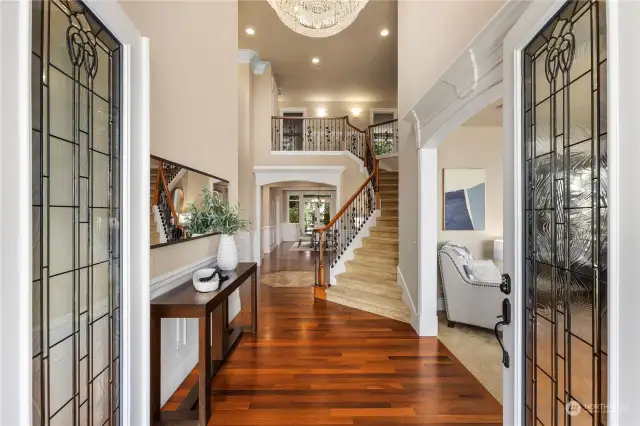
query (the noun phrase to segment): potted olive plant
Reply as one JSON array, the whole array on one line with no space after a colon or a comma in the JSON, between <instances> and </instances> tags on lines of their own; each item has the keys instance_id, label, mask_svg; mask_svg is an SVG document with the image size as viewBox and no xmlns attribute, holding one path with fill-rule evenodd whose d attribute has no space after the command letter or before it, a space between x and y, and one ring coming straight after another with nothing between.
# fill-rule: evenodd
<instances>
[{"instance_id":1,"label":"potted olive plant","mask_svg":"<svg viewBox=\"0 0 640 426\"><path fill-rule=\"evenodd\" d=\"M212 217L212 225L214 229L222 234L219 243L217 257L218 266L223 270L232 270L236 268L238 264L238 255L237 248L234 236L237 232L248 230L249 225L249 221L241 218L239 205L232 206L219 194L215 192L214 197L215 208Z\"/></svg>"},{"instance_id":2,"label":"potted olive plant","mask_svg":"<svg viewBox=\"0 0 640 426\"><path fill-rule=\"evenodd\" d=\"M217 207L216 195L212 191L205 189L203 192L201 207L197 207L193 202L189 204L188 211L188 216L185 224L185 228L191 237L195 237L215 232L214 231L213 222L214 213Z\"/></svg>"}]
</instances>

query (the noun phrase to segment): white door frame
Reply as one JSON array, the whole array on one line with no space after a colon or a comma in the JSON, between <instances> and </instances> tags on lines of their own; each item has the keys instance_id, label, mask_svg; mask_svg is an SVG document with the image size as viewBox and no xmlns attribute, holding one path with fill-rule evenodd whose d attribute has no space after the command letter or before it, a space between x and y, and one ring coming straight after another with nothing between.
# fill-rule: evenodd
<instances>
[{"instance_id":1,"label":"white door frame","mask_svg":"<svg viewBox=\"0 0 640 426\"><path fill-rule=\"evenodd\" d=\"M282 207L281 203L282 195L276 195L275 197L276 211L276 244L279 245L282 241L281 219L282 211Z\"/></svg>"},{"instance_id":2,"label":"white door frame","mask_svg":"<svg viewBox=\"0 0 640 426\"><path fill-rule=\"evenodd\" d=\"M608 311L608 424L624 426L640 424L640 370L636 365L640 355L640 338L636 328L640 321L640 289L637 285L637 255L640 251L640 198L620 194L635 194L640 180L639 156L636 141L640 131L640 123L635 112L640 94L640 63L637 59L637 46L640 42L640 3L609 0L607 4L608 75L609 248L608 283L609 288ZM519 63L515 59L515 47L522 48L564 3L560 0L550 0L542 2L508 1L463 53L403 119L412 123L417 147L420 151L419 280L418 312L420 316L419 333L423 335L436 335L435 312L436 276L437 212L432 206L437 202L437 146L456 127L509 90L512 96L520 91L515 86ZM505 329L505 340L511 351L512 368L504 370L504 425L517 425L521 416L522 375L521 365L521 318L513 314L515 321ZM505 189L518 201L520 187L514 177L514 166L518 166L519 157L515 149L520 144L513 138L514 124L521 125L514 115L514 103L504 102L504 151ZM504 208L505 233L505 271L511 274L514 283L521 282L521 272L515 268L520 225L516 221L521 216L517 203L509 204L505 198ZM514 54L505 54L502 68L495 66L491 53L502 40ZM521 290L515 285L511 298L513 313L521 312Z\"/></svg>"},{"instance_id":3,"label":"white door frame","mask_svg":"<svg viewBox=\"0 0 640 426\"><path fill-rule=\"evenodd\" d=\"M340 206L340 192L341 176L345 169L343 166L254 166L255 182L255 199L254 206L255 210L254 231L254 261L261 266L262 252L261 237L262 197L262 186L275 183L292 181L309 182L331 185L336 187L336 203Z\"/></svg>"},{"instance_id":4,"label":"white door frame","mask_svg":"<svg viewBox=\"0 0 640 426\"><path fill-rule=\"evenodd\" d=\"M374 121L374 117L375 113L392 113L395 120L396 119L397 119L398 112L397 108L370 108L369 113L370 118L369 125L373 125Z\"/></svg>"},{"instance_id":5,"label":"white door frame","mask_svg":"<svg viewBox=\"0 0 640 426\"><path fill-rule=\"evenodd\" d=\"M27 0L0 2L0 92L0 190L3 195L3 206L10 205L11 209L0 209L0 424L27 426L32 425L32 331L31 176L31 18L31 2ZM122 211L122 249L121 253L122 291L121 414L124 426L149 424L149 241L148 226L149 148L149 45L115 0L103 1L92 0L85 3L122 44L123 53L122 96Z\"/></svg>"},{"instance_id":6,"label":"white door frame","mask_svg":"<svg viewBox=\"0 0 640 426\"><path fill-rule=\"evenodd\" d=\"M640 65L636 58L637 45L640 41L640 31L637 27L640 11L637 2L607 2L608 76L607 89L609 193L608 208L608 342L607 403L608 424L621 426L640 424L640 368L636 365L640 355L640 337L636 328L640 320L640 292L637 286L637 254L640 250L640 226L637 221L640 214L640 203L636 197L621 197L622 193L633 194L640 180L638 166L637 137L640 133L640 125L634 112L640 97L640 84L637 80ZM561 0L533 2L504 40L504 85L505 89L504 116L504 190L514 202L510 204L505 196L505 240L504 260L505 272L510 273L514 283L522 283L522 264L516 260L522 258L522 208L521 151L522 119L520 110L522 83L521 51L564 4ZM517 419L522 419L523 369L521 363L523 348L522 285L515 285L511 299L515 322L505 330L505 344L512 354L513 371L504 370L504 406L504 424L515 424Z\"/></svg>"}]
</instances>

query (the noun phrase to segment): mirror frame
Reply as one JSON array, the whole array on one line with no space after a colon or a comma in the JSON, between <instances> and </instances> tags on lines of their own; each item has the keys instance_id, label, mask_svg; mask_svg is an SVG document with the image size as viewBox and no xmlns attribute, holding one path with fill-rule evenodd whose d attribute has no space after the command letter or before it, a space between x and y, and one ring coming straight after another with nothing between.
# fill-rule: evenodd
<instances>
[{"instance_id":1,"label":"mirror frame","mask_svg":"<svg viewBox=\"0 0 640 426\"><path fill-rule=\"evenodd\" d=\"M193 172L201 174L218 180L227 184L229 184L229 181L225 179L219 177L185 165L154 155L150 155L151 160L157 160L169 163L175 165ZM150 245L150 249L153 249L177 244L189 242L195 240L209 237L221 234L219 232L215 232L208 234L189 238L185 239L181 239L164 243L154 244L156 245ZM152 182L149 187L151 189Z\"/></svg>"}]
</instances>

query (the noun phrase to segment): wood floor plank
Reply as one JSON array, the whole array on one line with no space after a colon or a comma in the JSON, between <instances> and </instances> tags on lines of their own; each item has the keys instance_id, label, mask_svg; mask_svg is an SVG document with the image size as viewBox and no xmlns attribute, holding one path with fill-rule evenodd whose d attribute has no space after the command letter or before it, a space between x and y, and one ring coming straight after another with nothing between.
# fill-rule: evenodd
<instances>
[{"instance_id":1,"label":"wood floor plank","mask_svg":"<svg viewBox=\"0 0 640 426\"><path fill-rule=\"evenodd\" d=\"M273 287L259 283L259 328L257 337L246 334L212 383L212 418L209 424L234 426L255 425L354 425L377 426L406 425L501 425L502 407L436 338L419 338L408 324L313 298L311 284L306 288ZM313 258L307 252L291 252L281 246L266 257L260 271L260 276L283 271L301 271L313 269ZM195 367L162 410L174 410L186 396L189 388L198 382L198 371ZM242 311L233 322L240 325L250 322L248 287L241 289Z\"/></svg>"}]
</instances>

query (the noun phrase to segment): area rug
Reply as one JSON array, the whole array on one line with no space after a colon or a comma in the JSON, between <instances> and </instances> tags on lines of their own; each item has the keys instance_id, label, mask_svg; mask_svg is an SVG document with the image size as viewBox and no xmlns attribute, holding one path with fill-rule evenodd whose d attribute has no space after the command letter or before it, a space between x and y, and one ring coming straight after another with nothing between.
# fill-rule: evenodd
<instances>
[{"instance_id":1,"label":"area rug","mask_svg":"<svg viewBox=\"0 0 640 426\"><path fill-rule=\"evenodd\" d=\"M491 330L459 324L453 328L447 327L445 319L440 319L438 338L495 398L498 402L502 403L502 366L501 362L502 356L501 350L496 338Z\"/></svg>"},{"instance_id":2,"label":"area rug","mask_svg":"<svg viewBox=\"0 0 640 426\"><path fill-rule=\"evenodd\" d=\"M300 247L296 241L289 249L289 251L316 251L315 249L311 247L311 242L301 242Z\"/></svg>"},{"instance_id":3,"label":"area rug","mask_svg":"<svg viewBox=\"0 0 640 426\"><path fill-rule=\"evenodd\" d=\"M295 242L289 249L289 251L296 251L311 252L315 252L319 251L316 248L312 247L310 242L302 242L299 247L297 242ZM330 247L324 250L325 252L329 251L333 251L333 247Z\"/></svg>"},{"instance_id":4,"label":"area rug","mask_svg":"<svg viewBox=\"0 0 640 426\"><path fill-rule=\"evenodd\" d=\"M312 287L314 282L314 275L313 271L280 271L263 275L260 279L260 283L273 287L280 287L297 288Z\"/></svg>"}]
</instances>

